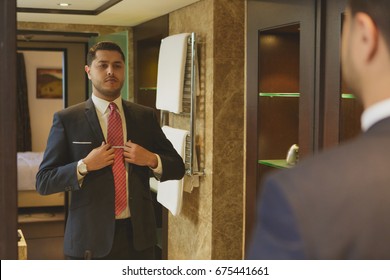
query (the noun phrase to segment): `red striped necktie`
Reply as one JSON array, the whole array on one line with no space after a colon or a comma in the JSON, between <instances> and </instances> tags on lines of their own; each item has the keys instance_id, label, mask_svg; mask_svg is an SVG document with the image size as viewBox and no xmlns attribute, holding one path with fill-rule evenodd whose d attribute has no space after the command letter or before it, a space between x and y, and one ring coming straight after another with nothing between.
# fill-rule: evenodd
<instances>
[{"instance_id":1,"label":"red striped necktie","mask_svg":"<svg viewBox=\"0 0 390 280\"><path fill-rule=\"evenodd\" d=\"M127 205L126 182L126 175L125 164L123 156L123 149L119 148L116 148L114 162L112 168L114 177L115 189L115 215L117 216L123 212ZM109 104L110 112L108 119L107 137L108 143L112 146L123 146L123 134L122 123L120 115L117 110L117 105L112 102Z\"/></svg>"}]
</instances>

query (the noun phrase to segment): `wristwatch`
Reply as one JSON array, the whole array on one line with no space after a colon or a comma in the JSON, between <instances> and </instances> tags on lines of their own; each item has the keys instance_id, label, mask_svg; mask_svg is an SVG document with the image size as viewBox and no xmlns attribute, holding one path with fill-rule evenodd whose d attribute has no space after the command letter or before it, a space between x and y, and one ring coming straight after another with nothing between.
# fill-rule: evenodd
<instances>
[{"instance_id":1,"label":"wristwatch","mask_svg":"<svg viewBox=\"0 0 390 280\"><path fill-rule=\"evenodd\" d=\"M84 176L88 173L87 166L84 162L85 161L81 160L79 161L78 162L77 167L77 171L78 171L80 175Z\"/></svg>"}]
</instances>

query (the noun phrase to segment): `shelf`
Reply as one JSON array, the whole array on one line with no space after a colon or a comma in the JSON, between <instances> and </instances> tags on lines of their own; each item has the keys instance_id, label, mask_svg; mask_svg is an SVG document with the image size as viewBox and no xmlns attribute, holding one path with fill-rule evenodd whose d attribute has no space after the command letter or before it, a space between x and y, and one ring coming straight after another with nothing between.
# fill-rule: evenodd
<instances>
[{"instance_id":1,"label":"shelf","mask_svg":"<svg viewBox=\"0 0 390 280\"><path fill-rule=\"evenodd\" d=\"M292 166L293 165L288 165L285 159L281 159L277 160L259 160L258 163L264 165L275 168L283 169L287 168L291 168Z\"/></svg>"},{"instance_id":2,"label":"shelf","mask_svg":"<svg viewBox=\"0 0 390 280\"><path fill-rule=\"evenodd\" d=\"M142 91L154 91L158 89L155 87L140 87L139 90Z\"/></svg>"},{"instance_id":3,"label":"shelf","mask_svg":"<svg viewBox=\"0 0 390 280\"><path fill-rule=\"evenodd\" d=\"M300 93L259 93L259 96L262 97L300 97Z\"/></svg>"},{"instance_id":4,"label":"shelf","mask_svg":"<svg viewBox=\"0 0 390 280\"><path fill-rule=\"evenodd\" d=\"M300 93L259 93L259 96L262 97L300 97ZM344 99L356 99L356 97L352 94L346 93L342 93L341 96Z\"/></svg>"}]
</instances>

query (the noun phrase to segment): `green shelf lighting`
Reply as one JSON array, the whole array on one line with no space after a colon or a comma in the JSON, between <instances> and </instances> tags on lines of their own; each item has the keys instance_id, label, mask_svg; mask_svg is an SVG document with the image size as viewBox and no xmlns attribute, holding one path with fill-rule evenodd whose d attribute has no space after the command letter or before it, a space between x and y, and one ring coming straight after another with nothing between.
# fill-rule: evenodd
<instances>
[{"instance_id":1,"label":"green shelf lighting","mask_svg":"<svg viewBox=\"0 0 390 280\"><path fill-rule=\"evenodd\" d=\"M355 99L356 97L352 94L346 93L342 93L342 98L345 99Z\"/></svg>"},{"instance_id":2,"label":"green shelf lighting","mask_svg":"<svg viewBox=\"0 0 390 280\"><path fill-rule=\"evenodd\" d=\"M259 93L259 96L262 97L299 97L300 95L300 93Z\"/></svg>"},{"instance_id":3,"label":"green shelf lighting","mask_svg":"<svg viewBox=\"0 0 390 280\"><path fill-rule=\"evenodd\" d=\"M258 163L263 165L275 168L282 169L294 167L291 165L287 164L286 160L284 159L275 159L273 160L258 160Z\"/></svg>"}]
</instances>

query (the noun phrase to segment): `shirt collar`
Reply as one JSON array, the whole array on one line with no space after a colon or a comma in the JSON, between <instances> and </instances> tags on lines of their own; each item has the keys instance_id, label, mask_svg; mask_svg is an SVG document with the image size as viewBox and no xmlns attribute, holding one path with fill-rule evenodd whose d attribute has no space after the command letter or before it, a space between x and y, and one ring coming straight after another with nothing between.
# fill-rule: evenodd
<instances>
[{"instance_id":1,"label":"shirt collar","mask_svg":"<svg viewBox=\"0 0 390 280\"><path fill-rule=\"evenodd\" d=\"M111 102L105 100L100 98L93 94L92 95L92 100L97 110L102 114L109 112L109 105ZM122 113L123 109L122 104L122 100L120 95L118 98L113 101L117 106L120 113Z\"/></svg>"},{"instance_id":2,"label":"shirt collar","mask_svg":"<svg viewBox=\"0 0 390 280\"><path fill-rule=\"evenodd\" d=\"M372 126L376 123L385 118L390 117L390 99L386 99L371 106L364 111L361 117L361 121L362 131L366 131Z\"/></svg>"}]
</instances>

